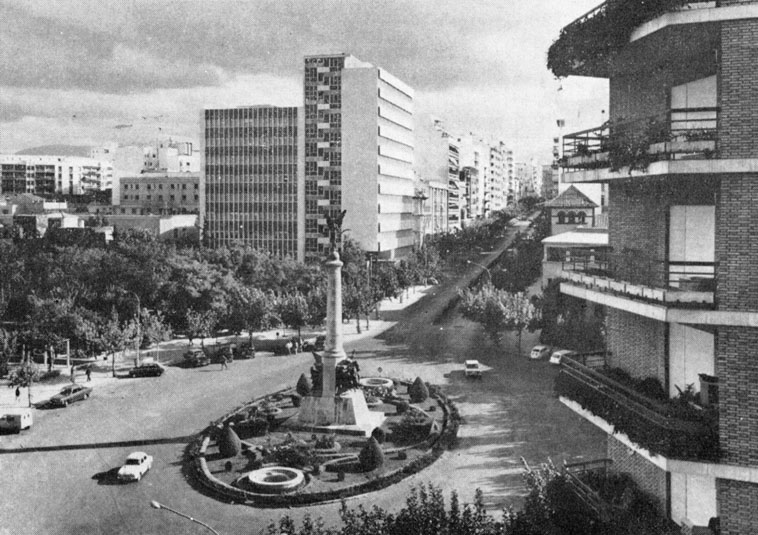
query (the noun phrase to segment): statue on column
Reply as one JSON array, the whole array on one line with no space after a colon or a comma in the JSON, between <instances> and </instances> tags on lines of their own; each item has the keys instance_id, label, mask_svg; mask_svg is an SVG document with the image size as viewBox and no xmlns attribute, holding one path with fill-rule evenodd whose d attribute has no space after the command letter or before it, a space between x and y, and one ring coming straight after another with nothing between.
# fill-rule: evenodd
<instances>
[{"instance_id":1,"label":"statue on column","mask_svg":"<svg viewBox=\"0 0 758 535\"><path fill-rule=\"evenodd\" d=\"M338 243L341 243L342 224L347 210L343 210L333 217L328 213L325 214L326 218L327 234L330 240L331 253L338 250Z\"/></svg>"}]
</instances>

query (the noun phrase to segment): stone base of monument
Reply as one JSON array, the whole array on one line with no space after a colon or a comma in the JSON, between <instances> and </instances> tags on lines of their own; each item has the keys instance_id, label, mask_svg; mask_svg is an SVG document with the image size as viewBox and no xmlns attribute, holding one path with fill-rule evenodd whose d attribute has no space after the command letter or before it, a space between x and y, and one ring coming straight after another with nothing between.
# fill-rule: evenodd
<instances>
[{"instance_id":1,"label":"stone base of monument","mask_svg":"<svg viewBox=\"0 0 758 535\"><path fill-rule=\"evenodd\" d=\"M370 436L374 429L381 426L385 419L384 413L370 411L366 403L363 392L357 388L341 394L332 398L307 396L303 398L297 417L289 419L284 425L288 427L311 430L317 432L364 436Z\"/></svg>"}]
</instances>

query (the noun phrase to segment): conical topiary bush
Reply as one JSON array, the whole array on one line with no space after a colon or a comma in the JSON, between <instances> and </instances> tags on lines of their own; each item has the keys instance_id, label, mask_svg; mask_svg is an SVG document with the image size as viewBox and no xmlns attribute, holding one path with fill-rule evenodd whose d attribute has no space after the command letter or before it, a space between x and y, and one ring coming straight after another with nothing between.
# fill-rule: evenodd
<instances>
[{"instance_id":1,"label":"conical topiary bush","mask_svg":"<svg viewBox=\"0 0 758 535\"><path fill-rule=\"evenodd\" d=\"M239 437L233 429L232 427L227 425L222 429L218 442L218 448L221 455L224 458L234 457L240 453L242 445Z\"/></svg>"},{"instance_id":2,"label":"conical topiary bush","mask_svg":"<svg viewBox=\"0 0 758 535\"><path fill-rule=\"evenodd\" d=\"M384 465L385 459L384 453L381 448L378 442L374 437L370 437L359 454L359 463L362 470L367 471L372 471Z\"/></svg>"},{"instance_id":3,"label":"conical topiary bush","mask_svg":"<svg viewBox=\"0 0 758 535\"><path fill-rule=\"evenodd\" d=\"M312 388L311 383L307 376L303 373L300 377L297 383L296 388L297 393L301 396L307 396L311 394Z\"/></svg>"},{"instance_id":4,"label":"conical topiary bush","mask_svg":"<svg viewBox=\"0 0 758 535\"><path fill-rule=\"evenodd\" d=\"M417 377L408 389L408 393L412 402L415 403L419 403L425 401L429 396L429 392L427 387L420 377Z\"/></svg>"}]
</instances>

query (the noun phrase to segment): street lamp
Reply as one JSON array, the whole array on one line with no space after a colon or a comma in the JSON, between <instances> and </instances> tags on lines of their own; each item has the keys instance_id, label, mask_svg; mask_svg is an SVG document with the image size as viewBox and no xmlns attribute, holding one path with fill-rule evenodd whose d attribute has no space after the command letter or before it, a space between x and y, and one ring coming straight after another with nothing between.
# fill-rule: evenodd
<instances>
[{"instance_id":1,"label":"street lamp","mask_svg":"<svg viewBox=\"0 0 758 535\"><path fill-rule=\"evenodd\" d=\"M492 278L490 270L485 266L476 262L470 260L466 260L467 264L472 264L477 266L480 267L487 272L489 279L490 283L492 282Z\"/></svg>"},{"instance_id":2,"label":"street lamp","mask_svg":"<svg viewBox=\"0 0 758 535\"><path fill-rule=\"evenodd\" d=\"M151 507L158 509L163 509L173 513L179 516L201 525L211 532L216 535L221 535L217 531L210 526L201 521L194 518L190 516L173 509L154 500L150 502Z\"/></svg>"}]
</instances>

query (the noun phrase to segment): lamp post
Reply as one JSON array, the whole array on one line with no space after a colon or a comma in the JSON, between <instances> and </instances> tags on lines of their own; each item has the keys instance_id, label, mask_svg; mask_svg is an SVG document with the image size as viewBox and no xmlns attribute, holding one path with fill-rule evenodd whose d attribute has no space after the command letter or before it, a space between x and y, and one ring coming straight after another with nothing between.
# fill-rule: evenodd
<instances>
[{"instance_id":1,"label":"lamp post","mask_svg":"<svg viewBox=\"0 0 758 535\"><path fill-rule=\"evenodd\" d=\"M163 509L189 520L200 525L204 527L212 533L216 535L221 535L217 531L210 526L205 523L190 516L173 509L154 500L150 502L151 507L159 510Z\"/></svg>"},{"instance_id":2,"label":"lamp post","mask_svg":"<svg viewBox=\"0 0 758 535\"><path fill-rule=\"evenodd\" d=\"M479 263L470 260L466 260L467 264L472 264L477 266L480 267L487 272L489 279L490 283L492 282L492 278L490 270L485 266Z\"/></svg>"}]
</instances>

